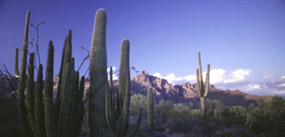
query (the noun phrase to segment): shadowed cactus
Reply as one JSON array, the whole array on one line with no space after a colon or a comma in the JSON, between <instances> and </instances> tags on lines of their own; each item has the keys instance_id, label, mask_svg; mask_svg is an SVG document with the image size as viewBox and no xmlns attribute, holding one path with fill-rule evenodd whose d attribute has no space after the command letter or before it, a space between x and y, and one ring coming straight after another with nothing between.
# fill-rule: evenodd
<instances>
[{"instance_id":1,"label":"shadowed cactus","mask_svg":"<svg viewBox=\"0 0 285 137\"><path fill-rule=\"evenodd\" d=\"M117 125L116 120L115 101L113 85L113 76L112 67L110 67L110 83L108 87L108 89L106 95L105 105L106 113L106 121L109 129L114 130L112 131L116 132Z\"/></svg>"},{"instance_id":2,"label":"shadowed cactus","mask_svg":"<svg viewBox=\"0 0 285 137\"><path fill-rule=\"evenodd\" d=\"M19 120L20 130L23 137L30 137L32 136L32 132L30 127L26 119L25 106L25 95L24 95L26 84L26 68L27 62L28 44L28 37L30 17L30 12L28 11L26 15L26 22L25 27L24 38L23 47L21 53L21 60L19 76L18 85L19 96L18 100L19 106Z\"/></svg>"},{"instance_id":3,"label":"shadowed cactus","mask_svg":"<svg viewBox=\"0 0 285 137\"><path fill-rule=\"evenodd\" d=\"M200 56L200 52L198 52L198 61L199 69L196 69L197 81L196 91L199 98L200 96L201 106L201 110L202 116L203 114L205 118L206 116L206 98L208 94L209 90L209 79L210 71L209 73L210 68L210 64L207 65L207 70L206 77L205 88L204 86L202 73L201 62Z\"/></svg>"},{"instance_id":4,"label":"shadowed cactus","mask_svg":"<svg viewBox=\"0 0 285 137\"><path fill-rule=\"evenodd\" d=\"M153 93L152 89L150 88L148 88L147 97L147 111L148 125L151 127L153 127L153 122L154 108Z\"/></svg>"},{"instance_id":5,"label":"shadowed cactus","mask_svg":"<svg viewBox=\"0 0 285 137\"><path fill-rule=\"evenodd\" d=\"M14 72L16 76L19 76L18 61L19 56L18 58L18 56L19 52L18 54L19 50L17 47L15 50L15 57L14 68Z\"/></svg>"},{"instance_id":6,"label":"shadowed cactus","mask_svg":"<svg viewBox=\"0 0 285 137\"><path fill-rule=\"evenodd\" d=\"M35 106L35 118L36 136L39 137L46 137L45 123L44 106L43 101L42 103L43 93L43 66L40 64L38 72L36 88Z\"/></svg>"},{"instance_id":7,"label":"shadowed cactus","mask_svg":"<svg viewBox=\"0 0 285 137\"><path fill-rule=\"evenodd\" d=\"M45 103L45 120L47 137L55 137L56 135L54 118L54 114L53 99L53 71L54 53L54 49L52 41L50 41L49 44L48 55L46 71L45 86L45 99L44 97Z\"/></svg>"},{"instance_id":8,"label":"shadowed cactus","mask_svg":"<svg viewBox=\"0 0 285 137\"><path fill-rule=\"evenodd\" d=\"M35 96L34 91L34 55L36 55L32 52L33 53L30 53L29 65L28 67L27 84L27 98L26 96L27 106L28 116L29 124L34 134L35 131L35 123L34 112L35 114L34 109L34 100Z\"/></svg>"}]
</instances>

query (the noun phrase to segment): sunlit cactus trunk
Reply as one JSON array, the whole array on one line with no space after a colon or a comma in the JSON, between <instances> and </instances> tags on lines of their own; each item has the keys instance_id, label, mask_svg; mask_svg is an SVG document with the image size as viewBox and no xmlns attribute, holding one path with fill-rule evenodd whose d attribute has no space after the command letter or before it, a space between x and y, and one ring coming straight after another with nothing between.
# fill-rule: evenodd
<instances>
[{"instance_id":1,"label":"sunlit cactus trunk","mask_svg":"<svg viewBox=\"0 0 285 137\"><path fill-rule=\"evenodd\" d=\"M107 77L107 62L106 39L106 26L107 20L106 13L104 9L99 9L96 13L96 14L93 33L92 40L90 58L90 83L88 113L89 125L91 129L91 137L101 137L103 136L105 117L105 94L107 89L106 85Z\"/></svg>"}]
</instances>

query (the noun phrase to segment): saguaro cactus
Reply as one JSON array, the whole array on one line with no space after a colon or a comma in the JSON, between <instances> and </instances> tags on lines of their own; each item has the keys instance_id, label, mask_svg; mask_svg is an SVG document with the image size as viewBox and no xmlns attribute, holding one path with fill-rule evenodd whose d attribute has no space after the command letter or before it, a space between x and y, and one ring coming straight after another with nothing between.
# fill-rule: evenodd
<instances>
[{"instance_id":1,"label":"saguaro cactus","mask_svg":"<svg viewBox=\"0 0 285 137\"><path fill-rule=\"evenodd\" d=\"M62 92L61 95L62 96L61 101L60 113L59 117L58 130L58 136L70 137L69 136L70 133L69 126L71 120L70 109L70 105L71 99L72 97L70 93L71 91L71 87L72 69L71 59L72 55L72 48L71 39L72 33L70 29L69 31L67 41L66 49L65 51L64 64L65 62L63 69L64 67L63 74L61 92Z\"/></svg>"},{"instance_id":2,"label":"saguaro cactus","mask_svg":"<svg viewBox=\"0 0 285 137\"><path fill-rule=\"evenodd\" d=\"M113 79L112 75L113 75L112 71L112 67L110 67L110 82L106 95L105 105L106 113L106 121L109 129L114 130L112 131L116 132L116 118L115 113L116 115L114 97L113 83Z\"/></svg>"},{"instance_id":3,"label":"saguaro cactus","mask_svg":"<svg viewBox=\"0 0 285 137\"><path fill-rule=\"evenodd\" d=\"M132 135L132 137L135 137L139 131L142 119L142 114L143 110L144 109L140 108L140 111L136 125Z\"/></svg>"},{"instance_id":4,"label":"saguaro cactus","mask_svg":"<svg viewBox=\"0 0 285 137\"><path fill-rule=\"evenodd\" d=\"M126 79L127 77L126 84L126 91L124 99L123 108L121 112L121 115L119 120L118 133L118 137L122 137L126 135L128 130L129 122L129 114L130 98L130 76L127 74L131 74L128 72L127 73ZM128 69L127 71L129 71Z\"/></svg>"},{"instance_id":5,"label":"saguaro cactus","mask_svg":"<svg viewBox=\"0 0 285 137\"><path fill-rule=\"evenodd\" d=\"M44 110L44 105L42 101L43 95L43 66L40 64L38 72L36 88L35 108L35 118L36 136L39 137L46 137L45 123Z\"/></svg>"},{"instance_id":6,"label":"saguaro cactus","mask_svg":"<svg viewBox=\"0 0 285 137\"><path fill-rule=\"evenodd\" d=\"M197 84L196 88L197 94L200 98L201 104L201 110L202 116L203 114L205 118L206 116L206 98L208 94L209 90L209 76L210 64L207 65L207 69L206 78L205 89L204 86L202 72L201 64L200 53L199 51L198 54L198 59L199 69L196 69L197 80Z\"/></svg>"},{"instance_id":7,"label":"saguaro cactus","mask_svg":"<svg viewBox=\"0 0 285 137\"><path fill-rule=\"evenodd\" d=\"M14 68L14 72L16 76L19 76L18 61L18 54L19 50L17 47L15 50L15 57Z\"/></svg>"},{"instance_id":8,"label":"saguaro cactus","mask_svg":"<svg viewBox=\"0 0 285 137\"><path fill-rule=\"evenodd\" d=\"M34 109L34 97L35 99L34 90L34 55L36 55L32 52L30 55L28 70L27 83L27 98L26 96L27 104L28 116L29 124L33 132L35 132L35 125L34 112L35 114Z\"/></svg>"},{"instance_id":9,"label":"saguaro cactus","mask_svg":"<svg viewBox=\"0 0 285 137\"><path fill-rule=\"evenodd\" d=\"M105 116L105 93L107 89L106 85L107 77L107 63L106 40L106 24L107 20L106 13L104 9L99 9L96 13L96 14L93 33L92 40L90 58L90 81L89 98L88 113L89 125L91 129L91 136L94 137L94 136L99 137L103 136L103 131Z\"/></svg>"},{"instance_id":10,"label":"saguaro cactus","mask_svg":"<svg viewBox=\"0 0 285 137\"><path fill-rule=\"evenodd\" d=\"M128 39L123 39L121 49L120 69L119 74L119 96L120 112L122 111L125 98L127 90L126 83L129 78L127 78L131 75L128 73L130 73L129 69L130 69L129 61L129 57L130 43ZM118 115L120 115L119 113Z\"/></svg>"},{"instance_id":11,"label":"saguaro cactus","mask_svg":"<svg viewBox=\"0 0 285 137\"><path fill-rule=\"evenodd\" d=\"M53 97L53 71L54 53L54 49L52 41L50 41L49 44L48 55L46 71L45 88L45 99L44 97L45 103L44 107L45 109L45 120L47 137L55 137L56 135L54 117Z\"/></svg>"},{"instance_id":12,"label":"saguaro cactus","mask_svg":"<svg viewBox=\"0 0 285 137\"><path fill-rule=\"evenodd\" d=\"M20 130L22 134L23 137L28 137L32 136L32 132L29 125L28 124L26 119L25 106L25 99L24 95L26 83L26 68L27 62L28 44L28 37L30 17L30 12L28 11L26 15L26 20L24 36L24 41L22 50L21 55L21 60L19 78L18 84L19 98L18 102L19 104L19 118Z\"/></svg>"},{"instance_id":13,"label":"saguaro cactus","mask_svg":"<svg viewBox=\"0 0 285 137\"><path fill-rule=\"evenodd\" d=\"M154 108L153 93L152 89L150 88L148 88L147 97L147 111L148 125L151 127L153 127L153 122Z\"/></svg>"}]
</instances>

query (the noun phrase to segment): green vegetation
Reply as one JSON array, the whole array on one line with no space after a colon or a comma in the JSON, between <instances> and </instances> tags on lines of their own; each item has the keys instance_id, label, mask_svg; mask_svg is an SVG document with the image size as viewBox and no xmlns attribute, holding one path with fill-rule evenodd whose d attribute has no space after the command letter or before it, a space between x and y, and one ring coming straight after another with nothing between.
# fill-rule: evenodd
<instances>
[{"instance_id":1,"label":"green vegetation","mask_svg":"<svg viewBox=\"0 0 285 137\"><path fill-rule=\"evenodd\" d=\"M0 98L0 108L7 111L7 113L19 113L18 123L19 131L15 128L15 132L20 132L23 137L75 137L84 136L81 133L82 129L87 128L90 137L110 137L114 136L121 137L133 137L137 136L142 137L166 136L170 135L175 136L180 136L184 135L189 137L200 136L210 137L214 136L223 137L277 137L285 135L285 100L280 97L275 97L270 101L260 101L255 104L251 104L248 108L241 106L223 106L219 100L214 100L206 99L208 94L210 85L209 81L210 65L207 66L206 81L204 85L201 66L200 51L198 54L198 59L199 69L196 70L197 76L197 83L196 90L201 102L199 107L192 102L175 104L174 102L167 100L161 100L156 105L152 89L148 88L147 97L141 94L131 96L130 67L129 57L130 43L128 39L123 39L121 47L121 55L119 75L119 90L116 96L114 89L112 66L110 69L110 79L108 82L107 73L106 28L106 24L107 18L105 10L99 9L96 14L94 25L90 57L90 87L89 92L84 98L85 78L83 75L79 81L80 76L78 71L75 71L75 60L72 56L72 31L68 30L68 35L65 40L63 48L59 77L58 87L54 91L53 75L54 77L54 46L52 41L49 42L48 55L44 81L44 66L39 63L36 85L34 79L35 67L34 63L35 53L28 53L28 39L30 12L27 13L23 46L21 53L20 72L18 69L18 48L15 52L15 74L19 76L18 85L18 112L9 110L6 106L16 107L15 105L7 104L3 98ZM0 117L7 117L6 113L0 113ZM86 127L81 128L84 123L88 123ZM29 64L27 67L27 60L29 57ZM2 118L1 121L6 122Z\"/></svg>"}]
</instances>

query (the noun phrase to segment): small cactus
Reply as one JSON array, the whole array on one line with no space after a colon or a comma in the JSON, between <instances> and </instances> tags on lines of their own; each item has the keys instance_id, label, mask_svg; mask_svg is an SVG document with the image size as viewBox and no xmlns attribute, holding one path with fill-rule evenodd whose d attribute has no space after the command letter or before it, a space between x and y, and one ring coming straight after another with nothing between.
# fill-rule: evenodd
<instances>
[{"instance_id":1,"label":"small cactus","mask_svg":"<svg viewBox=\"0 0 285 137\"><path fill-rule=\"evenodd\" d=\"M153 122L154 108L153 93L152 89L150 88L148 88L147 97L147 111L148 125L151 127L153 127Z\"/></svg>"}]
</instances>

